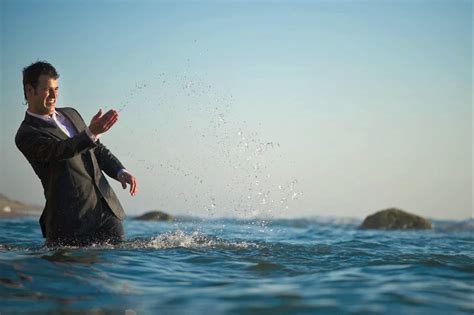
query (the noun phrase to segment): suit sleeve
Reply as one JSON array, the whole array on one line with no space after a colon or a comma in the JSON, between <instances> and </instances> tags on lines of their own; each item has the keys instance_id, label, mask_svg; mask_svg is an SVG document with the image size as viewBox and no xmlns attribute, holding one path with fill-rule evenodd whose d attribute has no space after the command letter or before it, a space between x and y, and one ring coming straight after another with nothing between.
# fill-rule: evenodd
<instances>
[{"instance_id":1,"label":"suit sleeve","mask_svg":"<svg viewBox=\"0 0 474 315\"><path fill-rule=\"evenodd\" d=\"M119 171L125 167L121 163L100 141L96 139L94 153L99 165L100 169L106 173L110 177L116 179ZM71 115L76 115L75 123L78 124L81 130L87 128L86 124L81 116L78 111L73 108L63 108L69 111Z\"/></svg>"},{"instance_id":2,"label":"suit sleeve","mask_svg":"<svg viewBox=\"0 0 474 315\"><path fill-rule=\"evenodd\" d=\"M89 149L93 148L97 145L91 141L87 134L83 131L79 133L75 136L64 140L57 140L41 132L33 130L16 133L15 142L18 148L28 160L40 161L44 162L64 160L71 158Z\"/></svg>"},{"instance_id":3,"label":"suit sleeve","mask_svg":"<svg viewBox=\"0 0 474 315\"><path fill-rule=\"evenodd\" d=\"M112 178L117 179L118 172L122 169L124 169L124 167L120 161L97 139L97 146L94 150L95 155L97 160L99 164L100 169L104 171L108 176Z\"/></svg>"}]
</instances>

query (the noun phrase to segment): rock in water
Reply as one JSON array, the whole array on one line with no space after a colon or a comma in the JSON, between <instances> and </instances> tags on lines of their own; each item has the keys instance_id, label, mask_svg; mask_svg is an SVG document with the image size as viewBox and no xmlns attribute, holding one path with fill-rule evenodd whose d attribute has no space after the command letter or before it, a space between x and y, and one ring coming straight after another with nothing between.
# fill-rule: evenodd
<instances>
[{"instance_id":1,"label":"rock in water","mask_svg":"<svg viewBox=\"0 0 474 315\"><path fill-rule=\"evenodd\" d=\"M137 220L156 221L169 221L173 220L173 217L170 215L164 212L160 211L149 211L151 212L146 212L146 213L137 217L134 218Z\"/></svg>"},{"instance_id":2,"label":"rock in water","mask_svg":"<svg viewBox=\"0 0 474 315\"><path fill-rule=\"evenodd\" d=\"M366 217L360 227L362 229L431 229L432 227L431 222L424 218L404 211L396 208L391 208L382 210L375 213Z\"/></svg>"}]
</instances>

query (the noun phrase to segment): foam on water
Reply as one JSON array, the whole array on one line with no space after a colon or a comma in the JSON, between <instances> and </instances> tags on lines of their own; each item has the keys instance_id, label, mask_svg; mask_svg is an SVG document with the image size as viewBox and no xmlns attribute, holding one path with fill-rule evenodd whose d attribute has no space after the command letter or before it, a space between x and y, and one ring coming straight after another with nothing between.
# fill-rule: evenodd
<instances>
[{"instance_id":1,"label":"foam on water","mask_svg":"<svg viewBox=\"0 0 474 315\"><path fill-rule=\"evenodd\" d=\"M242 248L257 247L258 245L254 243L242 241L238 242L228 241L224 239L213 236L209 236L197 231L189 233L179 230L175 231L162 234L151 238L134 240L124 243L120 248L144 248L159 249L182 248L201 249L230 248L228 249L237 248Z\"/></svg>"}]
</instances>

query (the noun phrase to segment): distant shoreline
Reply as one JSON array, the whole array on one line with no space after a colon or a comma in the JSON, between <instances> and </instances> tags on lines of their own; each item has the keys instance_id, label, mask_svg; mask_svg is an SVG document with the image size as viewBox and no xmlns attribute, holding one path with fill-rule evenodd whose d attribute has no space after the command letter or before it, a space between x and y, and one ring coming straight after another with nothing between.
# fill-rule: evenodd
<instances>
[{"instance_id":1,"label":"distant shoreline","mask_svg":"<svg viewBox=\"0 0 474 315\"><path fill-rule=\"evenodd\" d=\"M39 217L41 214L41 212L37 210L19 210L17 209L13 210L13 208L10 212L2 210L1 208L0 215L0 219L13 219L17 218L34 217Z\"/></svg>"},{"instance_id":2,"label":"distant shoreline","mask_svg":"<svg viewBox=\"0 0 474 315\"><path fill-rule=\"evenodd\" d=\"M15 200L10 199L0 193L0 219L24 218L25 217L40 217L42 210L40 207L23 203Z\"/></svg>"}]
</instances>

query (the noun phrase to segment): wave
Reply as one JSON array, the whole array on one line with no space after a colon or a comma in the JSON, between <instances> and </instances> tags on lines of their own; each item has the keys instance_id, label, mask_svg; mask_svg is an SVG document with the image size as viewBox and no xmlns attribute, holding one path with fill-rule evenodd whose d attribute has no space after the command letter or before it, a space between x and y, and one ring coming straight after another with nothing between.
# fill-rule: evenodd
<instances>
[{"instance_id":1,"label":"wave","mask_svg":"<svg viewBox=\"0 0 474 315\"><path fill-rule=\"evenodd\" d=\"M448 232L452 231L456 231L463 232L461 231L470 232L474 232L474 218L471 218L466 220L460 221L434 221L434 229L438 231Z\"/></svg>"},{"instance_id":2,"label":"wave","mask_svg":"<svg viewBox=\"0 0 474 315\"><path fill-rule=\"evenodd\" d=\"M145 238L138 238L127 241L118 246L122 248L143 248L160 249L183 248L209 248L213 249L218 248L241 248L258 247L256 243L244 241L230 241L217 237L207 235L201 232L194 231L196 232L187 233L181 230L176 230L176 231L164 233L157 236Z\"/></svg>"}]
</instances>

